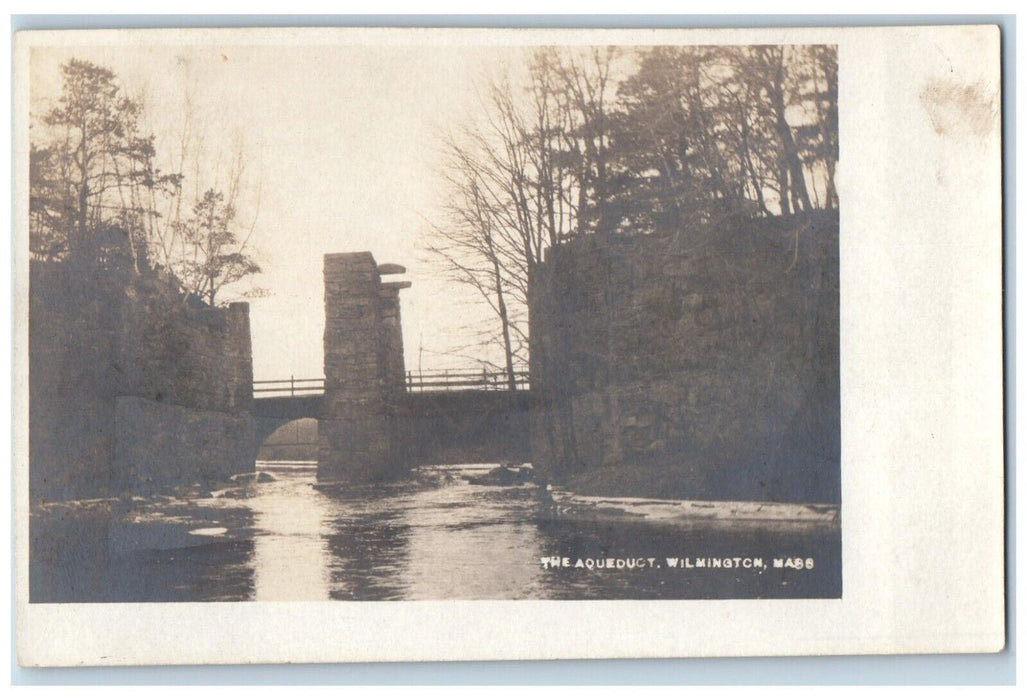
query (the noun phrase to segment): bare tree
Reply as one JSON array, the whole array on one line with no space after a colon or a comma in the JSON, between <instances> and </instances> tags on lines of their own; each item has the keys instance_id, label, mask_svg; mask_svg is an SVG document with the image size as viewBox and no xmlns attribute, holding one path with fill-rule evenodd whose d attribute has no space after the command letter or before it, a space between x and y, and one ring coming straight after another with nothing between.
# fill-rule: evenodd
<instances>
[{"instance_id":1,"label":"bare tree","mask_svg":"<svg viewBox=\"0 0 1027 700\"><path fill-rule=\"evenodd\" d=\"M837 47L821 45L792 47L791 74L795 99L805 117L804 121L796 126L796 140L800 157L807 170L815 180L823 180L824 196L823 208L838 208L838 200L835 185L835 173L838 156L838 80Z\"/></svg>"},{"instance_id":2,"label":"bare tree","mask_svg":"<svg viewBox=\"0 0 1027 700\"><path fill-rule=\"evenodd\" d=\"M514 383L514 362L524 362L523 350L527 345L527 314L529 282L548 249L569 236L606 228L607 155L609 146L607 109L613 94L610 67L614 49L592 49L576 54L562 54L548 47L534 51L529 59L527 85L516 89L507 76L488 85L479 119L446 139L444 176L450 191L444 222L431 224L432 240L428 247L452 277L474 288L497 318L509 382Z\"/></svg>"},{"instance_id":3,"label":"bare tree","mask_svg":"<svg viewBox=\"0 0 1027 700\"><path fill-rule=\"evenodd\" d=\"M184 255L175 261L173 270L188 292L202 298L209 306L214 306L219 292L226 286L259 272L260 268L246 251L248 239L240 241L233 229L235 212L222 193L211 189L204 193L201 199L194 204L192 217L176 223L174 227L185 251Z\"/></svg>"},{"instance_id":4,"label":"bare tree","mask_svg":"<svg viewBox=\"0 0 1027 700\"><path fill-rule=\"evenodd\" d=\"M155 258L168 269L181 268L183 261L193 259L191 244L181 238L182 225L192 205L201 202L207 189L223 194L225 206L233 211L237 220L241 212L240 199L253 188L247 186L249 158L244 138L238 133L212 144L209 138L211 128L216 128L220 135L228 131L218 126L217 119L198 114L197 94L198 84L188 59L180 58L178 64L182 72L183 83L181 116L177 124L167 130L165 149L169 169L182 173L187 187L180 188L170 197L151 201L151 211L158 212L153 218L150 233ZM261 182L257 179L246 240L251 237L260 213ZM244 296L259 295L262 290L251 290Z\"/></svg>"}]
</instances>

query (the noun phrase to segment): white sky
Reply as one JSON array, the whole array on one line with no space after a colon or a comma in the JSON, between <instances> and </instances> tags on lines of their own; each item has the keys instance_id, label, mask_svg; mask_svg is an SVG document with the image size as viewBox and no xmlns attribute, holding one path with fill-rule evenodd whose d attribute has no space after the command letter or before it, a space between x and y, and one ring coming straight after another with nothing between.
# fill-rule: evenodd
<instances>
[{"instance_id":1,"label":"white sky","mask_svg":"<svg viewBox=\"0 0 1027 700\"><path fill-rule=\"evenodd\" d=\"M437 173L440 134L474 112L478 101L476 87L508 61L519 62L523 49L439 47L189 47L32 49L32 104L35 112L60 93L59 65L73 56L112 68L129 94L145 96L148 130L156 134L159 159L175 153L184 122L185 95L193 85L193 112L202 132L202 155L207 182L186 182L185 188L223 186L234 144L242 142L247 164L237 217L246 228L253 220L258 190L261 200L251 241L264 271L253 283L271 291L271 296L250 300L255 379L322 376L323 291L322 255L335 252L371 251L379 263L392 262L406 266L413 287L401 293L407 368L417 368L420 354L425 369L468 366L471 361L442 355L473 340L466 327L487 316L468 291L444 281L423 258L424 218L436 219L444 190Z\"/></svg>"}]
</instances>

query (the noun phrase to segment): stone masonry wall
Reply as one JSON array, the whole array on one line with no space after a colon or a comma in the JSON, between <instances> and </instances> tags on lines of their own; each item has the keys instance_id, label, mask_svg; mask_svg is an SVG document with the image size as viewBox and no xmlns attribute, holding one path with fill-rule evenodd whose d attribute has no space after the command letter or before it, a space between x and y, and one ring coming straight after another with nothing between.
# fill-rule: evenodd
<instances>
[{"instance_id":1,"label":"stone masonry wall","mask_svg":"<svg viewBox=\"0 0 1027 700\"><path fill-rule=\"evenodd\" d=\"M116 487L119 492L150 493L168 485L215 484L233 474L251 471L253 467L253 423L248 415L195 409L136 397L117 397L115 407L115 461Z\"/></svg>"},{"instance_id":2,"label":"stone masonry wall","mask_svg":"<svg viewBox=\"0 0 1027 700\"><path fill-rule=\"evenodd\" d=\"M323 411L318 430L318 478L324 480L372 481L389 478L409 466L397 425L396 406L404 390L404 368L398 292L406 283L382 283L378 266L370 252L325 255L324 261L325 311L324 354L325 388Z\"/></svg>"},{"instance_id":3,"label":"stone masonry wall","mask_svg":"<svg viewBox=\"0 0 1027 700\"><path fill-rule=\"evenodd\" d=\"M531 319L533 410L532 441L535 465L578 490L602 495L833 502L839 501L838 220L836 215L748 222L669 237L579 238L555 249L532 280Z\"/></svg>"},{"instance_id":4,"label":"stone masonry wall","mask_svg":"<svg viewBox=\"0 0 1027 700\"><path fill-rule=\"evenodd\" d=\"M182 470L156 444L167 444L166 435L180 435L178 410L141 412L130 428L118 425L117 400L130 396L164 407L223 415L228 423L246 416L252 401L252 367L248 304L234 304L225 310L186 305L171 280L152 272L139 276L113 270L73 271L64 264L32 263L30 285L30 481L32 498L49 500L113 494L127 483L126 466L130 461L151 485L175 481ZM235 460L213 467L228 475L240 465ZM133 460L115 459L118 453L139 455ZM233 441L233 431L226 431L226 440ZM130 434L138 444L124 443ZM145 428L139 421L151 420Z\"/></svg>"}]
</instances>

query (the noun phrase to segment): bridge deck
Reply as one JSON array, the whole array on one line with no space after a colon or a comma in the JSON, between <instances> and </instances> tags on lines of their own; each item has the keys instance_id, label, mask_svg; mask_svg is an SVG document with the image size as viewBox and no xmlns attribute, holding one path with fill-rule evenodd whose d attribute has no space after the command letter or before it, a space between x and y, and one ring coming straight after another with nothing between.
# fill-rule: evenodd
<instances>
[{"instance_id":1,"label":"bridge deck","mask_svg":"<svg viewBox=\"0 0 1027 700\"><path fill-rule=\"evenodd\" d=\"M424 372L408 371L405 378L405 389L408 396L423 395L429 400L432 395L462 394L469 397L483 393L527 396L530 389L528 371L516 370L511 379L505 371L490 371L484 370L443 370ZM307 417L317 418L321 415L325 390L325 378L299 378L291 377L287 379L254 381L253 386L253 415L261 418L291 419ZM416 400L413 405L423 405Z\"/></svg>"},{"instance_id":2,"label":"bridge deck","mask_svg":"<svg viewBox=\"0 0 1027 700\"><path fill-rule=\"evenodd\" d=\"M468 390L491 391L516 391L529 389L529 373L525 370L515 370L511 378L505 371L490 371L484 370L443 370L424 372L407 371L405 378L405 387L408 392L464 391ZM299 378L291 377L287 379L254 381L253 388L254 398L260 400L271 398L315 396L323 395L325 388L325 378Z\"/></svg>"},{"instance_id":3,"label":"bridge deck","mask_svg":"<svg viewBox=\"0 0 1027 700\"><path fill-rule=\"evenodd\" d=\"M423 382L407 390L391 408L392 420L399 421L406 450L415 463L423 464L508 461L528 461L530 457L528 435L531 392L526 387L517 389L499 388L492 382L473 383L462 377L449 383ZM297 419L306 418L322 419L324 407L323 379L318 390L315 380L286 380L273 390L255 391L252 412L255 422L255 443L258 447L278 428Z\"/></svg>"}]
</instances>

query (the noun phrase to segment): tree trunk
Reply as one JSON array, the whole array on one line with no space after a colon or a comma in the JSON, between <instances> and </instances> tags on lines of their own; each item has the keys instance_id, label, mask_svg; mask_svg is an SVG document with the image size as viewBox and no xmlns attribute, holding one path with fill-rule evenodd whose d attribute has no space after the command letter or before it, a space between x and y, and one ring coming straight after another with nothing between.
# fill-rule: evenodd
<instances>
[{"instance_id":1,"label":"tree trunk","mask_svg":"<svg viewBox=\"0 0 1027 700\"><path fill-rule=\"evenodd\" d=\"M801 163L791 129L785 117L784 88L780 86L775 92L774 107L776 118L776 127L783 150L783 160L782 167L788 171L791 177L791 187L793 199L797 204L795 208L797 212L800 204L805 211L811 210L812 206L806 186Z\"/></svg>"},{"instance_id":2,"label":"tree trunk","mask_svg":"<svg viewBox=\"0 0 1027 700\"><path fill-rule=\"evenodd\" d=\"M838 207L838 200L834 182L835 176L835 161L829 157L826 161L827 176L826 181L826 205L829 209Z\"/></svg>"},{"instance_id":3,"label":"tree trunk","mask_svg":"<svg viewBox=\"0 0 1027 700\"><path fill-rule=\"evenodd\" d=\"M784 77L785 70L784 63L784 50L775 59L775 70L771 90L773 111L775 119L775 127L782 146L782 170L790 172L793 201L800 203L804 210L809 211L812 207L806 186L803 172L796 145L786 118L785 90ZM785 193L782 191L782 214L786 213L784 209ZM794 208L798 211L798 205Z\"/></svg>"},{"instance_id":4,"label":"tree trunk","mask_svg":"<svg viewBox=\"0 0 1027 700\"><path fill-rule=\"evenodd\" d=\"M778 117L778 130L784 147L786 162L791 175L793 195L805 212L813 209L806 185L802 166L792 134L791 129L784 117L783 105Z\"/></svg>"},{"instance_id":5,"label":"tree trunk","mask_svg":"<svg viewBox=\"0 0 1027 700\"><path fill-rule=\"evenodd\" d=\"M505 301L501 272L497 259L493 258L493 264L497 302L498 315L500 316L502 334L504 347L507 381L508 387L511 391L516 390L516 380L514 372L512 346L508 313Z\"/></svg>"},{"instance_id":6,"label":"tree trunk","mask_svg":"<svg viewBox=\"0 0 1027 700\"><path fill-rule=\"evenodd\" d=\"M788 216L791 212L789 199L788 172L788 168L783 161L779 164L778 177L780 196L780 200L781 216Z\"/></svg>"},{"instance_id":7,"label":"tree trunk","mask_svg":"<svg viewBox=\"0 0 1027 700\"><path fill-rule=\"evenodd\" d=\"M209 280L209 296L208 303L210 307L214 307L215 292L216 294L215 279L213 241L213 233L211 232L208 236L207 260ZM210 228L213 229L213 221Z\"/></svg>"},{"instance_id":8,"label":"tree trunk","mask_svg":"<svg viewBox=\"0 0 1027 700\"><path fill-rule=\"evenodd\" d=\"M760 212L766 215L770 214L765 202L761 186L758 180L756 172L751 157L749 143L749 131L748 118L744 110L740 110L741 126L743 164L746 171L751 182Z\"/></svg>"}]
</instances>

